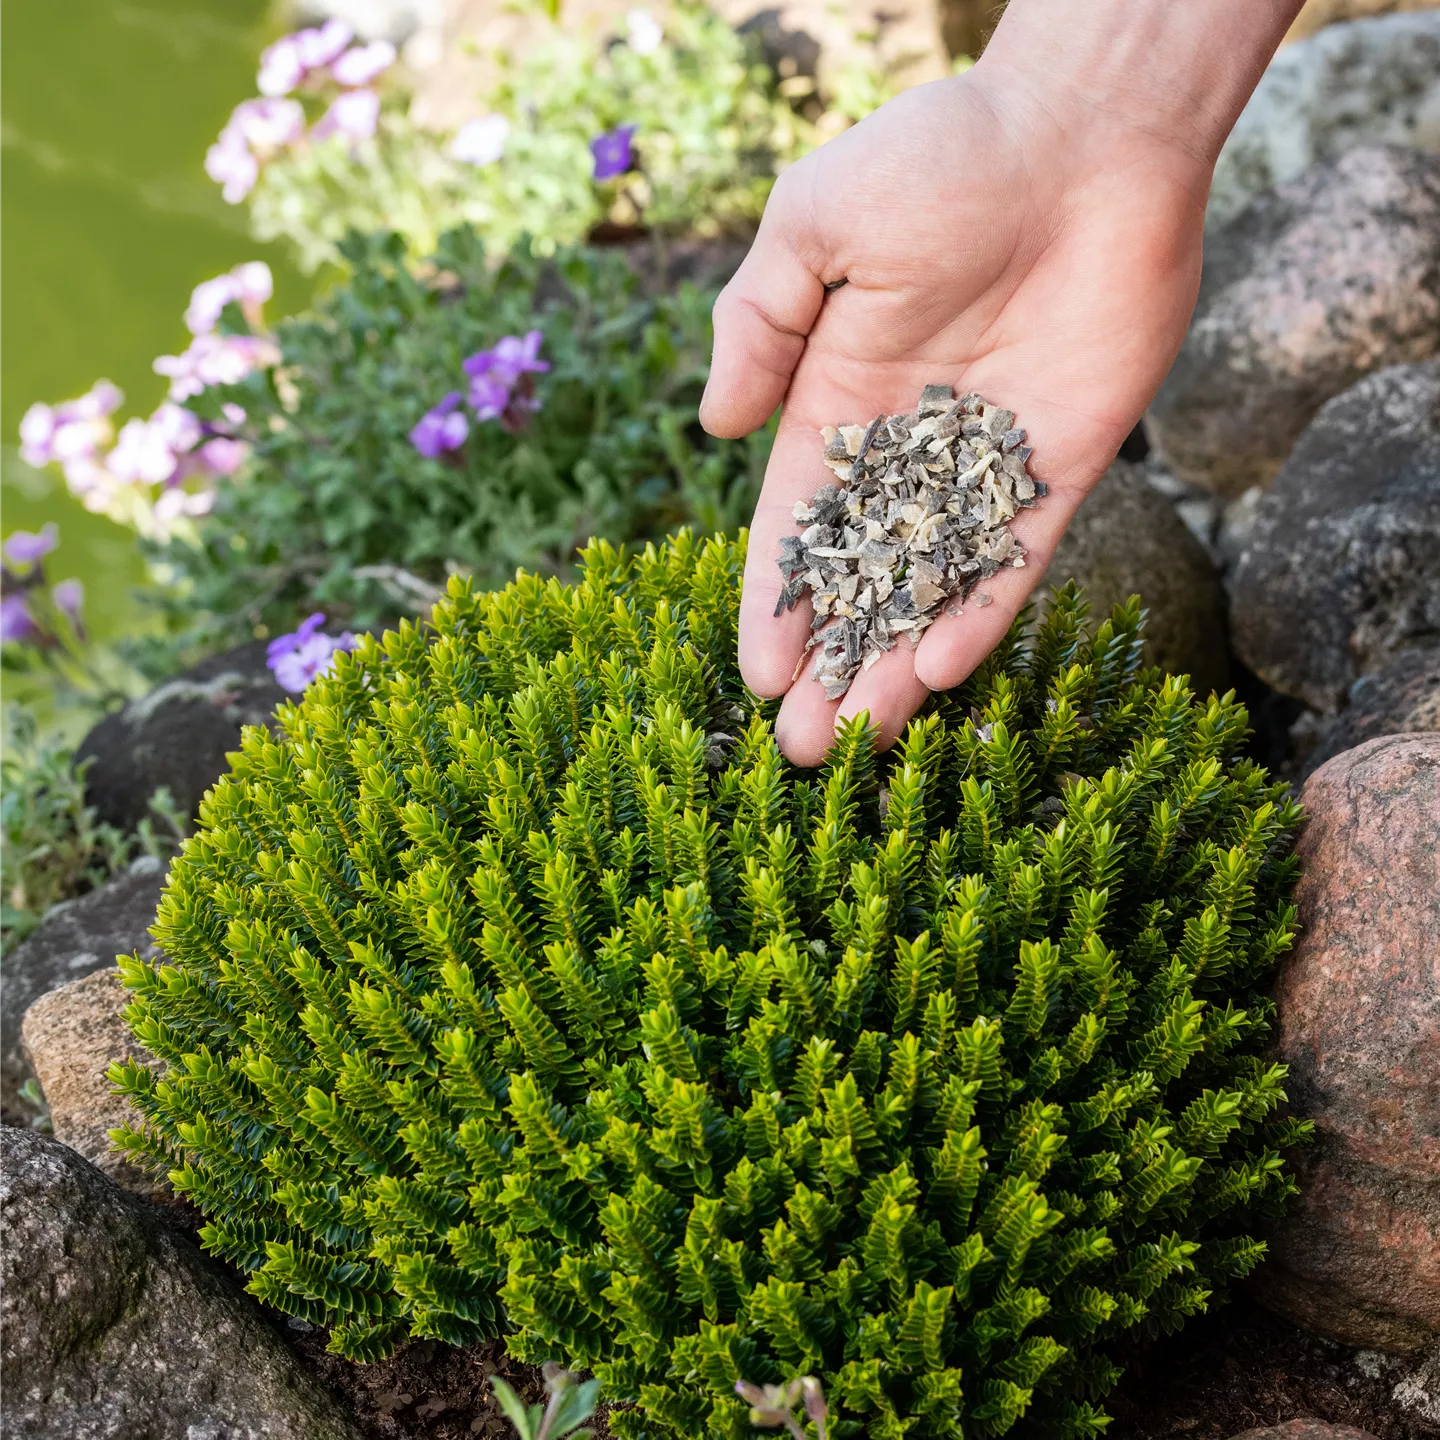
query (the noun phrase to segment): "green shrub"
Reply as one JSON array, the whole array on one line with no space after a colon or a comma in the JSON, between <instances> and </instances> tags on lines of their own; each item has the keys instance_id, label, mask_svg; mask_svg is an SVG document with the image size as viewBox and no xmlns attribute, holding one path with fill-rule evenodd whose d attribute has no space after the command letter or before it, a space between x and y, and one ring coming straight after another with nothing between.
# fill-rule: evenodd
<instances>
[{"instance_id":1,"label":"green shrub","mask_svg":"<svg viewBox=\"0 0 1440 1440\"><path fill-rule=\"evenodd\" d=\"M1065 1435L1097 1431L1118 1335L1177 1326L1261 1257L1251 1224L1292 1189L1279 1155L1305 1128L1274 1117L1285 1069L1259 1058L1271 1010L1260 986L1292 937L1295 805L1240 753L1247 716L1231 697L1195 701L1184 680L1138 671L1141 613L1134 600L1087 637L1074 588L1059 594L1027 647L1018 626L970 681L914 722L893 755L877 759L861 722L849 725L820 773L792 771L734 663L743 544L682 536L633 560L596 541L575 588L526 576L494 595L453 580L431 623L370 639L279 716L279 734L252 729L175 865L155 930L170 963L124 962L135 1034L169 1069L112 1071L149 1123L117 1136L209 1214L203 1243L248 1271L255 1295L331 1330L331 1349L359 1360L379 1356L413 1333L459 1343L506 1331L513 1355L591 1367L613 1401L612 1431L625 1436L745 1436L747 1411L731 1387L810 1371L822 1380L838 1436L1001 1434L1025 1413Z\"/></svg>"},{"instance_id":2,"label":"green shrub","mask_svg":"<svg viewBox=\"0 0 1440 1440\"><path fill-rule=\"evenodd\" d=\"M223 480L197 546L179 539L156 553L168 583L161 595L182 626L199 611L240 640L257 624L279 631L315 607L356 628L429 605L416 597L458 568L486 586L505 584L519 565L567 574L577 545L594 533L619 541L660 536L686 523L733 530L749 517L768 454L769 431L742 442L717 442L701 432L695 415L710 363L712 295L685 283L676 293L647 300L627 262L614 251L578 250L546 263L519 252L496 268L472 229L447 234L424 282L410 271L398 236L352 237L345 249L354 273L309 315L279 323L280 363L234 386L212 388L190 403L204 418L221 421L225 404L240 404L247 418L235 432L253 445L251 460L234 480ZM473 422L465 445L445 459L426 459L408 438L412 427L450 391L465 391L464 357L537 327L551 371L538 377L539 411L528 428L512 434L493 421Z\"/></svg>"}]
</instances>

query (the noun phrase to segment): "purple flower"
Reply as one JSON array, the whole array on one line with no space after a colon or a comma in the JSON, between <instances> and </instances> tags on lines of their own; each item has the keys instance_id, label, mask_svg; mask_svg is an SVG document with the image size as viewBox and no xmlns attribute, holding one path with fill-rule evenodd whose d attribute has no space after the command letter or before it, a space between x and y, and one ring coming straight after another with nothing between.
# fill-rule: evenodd
<instances>
[{"instance_id":1,"label":"purple flower","mask_svg":"<svg viewBox=\"0 0 1440 1440\"><path fill-rule=\"evenodd\" d=\"M11 564L27 566L35 564L58 545L58 528L54 522L49 522L39 532L15 531L3 544L3 555Z\"/></svg>"},{"instance_id":2,"label":"purple flower","mask_svg":"<svg viewBox=\"0 0 1440 1440\"><path fill-rule=\"evenodd\" d=\"M23 593L14 593L0 597L0 643L20 643L32 638L39 632L29 612Z\"/></svg>"},{"instance_id":3,"label":"purple flower","mask_svg":"<svg viewBox=\"0 0 1440 1440\"><path fill-rule=\"evenodd\" d=\"M293 36L301 62L307 70L319 69L331 63L349 46L354 37L354 32L351 26L340 19L332 18L319 27L301 30Z\"/></svg>"},{"instance_id":4,"label":"purple flower","mask_svg":"<svg viewBox=\"0 0 1440 1440\"><path fill-rule=\"evenodd\" d=\"M327 636L318 630L326 618L323 612L316 612L303 621L294 632L277 637L267 648L267 664L281 687L297 693L306 689L312 680L329 669L337 652L353 650L359 642L348 631L337 637Z\"/></svg>"},{"instance_id":5,"label":"purple flower","mask_svg":"<svg viewBox=\"0 0 1440 1440\"><path fill-rule=\"evenodd\" d=\"M378 122L380 103L378 95L367 88L344 93L336 99L311 131L312 139L323 139L338 135L353 140L367 139L374 135Z\"/></svg>"},{"instance_id":6,"label":"purple flower","mask_svg":"<svg viewBox=\"0 0 1440 1440\"><path fill-rule=\"evenodd\" d=\"M439 404L426 413L411 431L409 437L416 450L427 459L438 459L442 453L459 449L469 434L469 423L465 415L458 408L462 398L459 391L448 393Z\"/></svg>"},{"instance_id":7,"label":"purple flower","mask_svg":"<svg viewBox=\"0 0 1440 1440\"><path fill-rule=\"evenodd\" d=\"M301 57L296 35L286 35L262 51L260 68L257 77L257 87L262 95L269 97L286 96L305 79L306 67Z\"/></svg>"},{"instance_id":8,"label":"purple flower","mask_svg":"<svg viewBox=\"0 0 1440 1440\"><path fill-rule=\"evenodd\" d=\"M168 396L174 401L182 401L200 393L210 386L236 384L257 368L277 363L279 354L274 342L263 336L221 335L212 333L196 337L180 356L158 356L151 366L155 372L172 380Z\"/></svg>"},{"instance_id":9,"label":"purple flower","mask_svg":"<svg viewBox=\"0 0 1440 1440\"><path fill-rule=\"evenodd\" d=\"M490 114L465 122L453 137L449 149L451 157L461 162L479 166L495 163L503 157L511 128L509 120L501 114Z\"/></svg>"},{"instance_id":10,"label":"purple flower","mask_svg":"<svg viewBox=\"0 0 1440 1440\"><path fill-rule=\"evenodd\" d=\"M633 158L632 138L636 130L635 125L623 125L593 138L590 146L594 162L593 178L597 183L616 178L632 168Z\"/></svg>"},{"instance_id":11,"label":"purple flower","mask_svg":"<svg viewBox=\"0 0 1440 1440\"><path fill-rule=\"evenodd\" d=\"M463 363L464 370L471 378L469 402L479 421L498 420L505 429L520 429L525 422L525 413L539 409L530 375L549 371L549 363L538 358L544 334L538 330L530 330L524 337L504 336L492 347L467 357Z\"/></svg>"},{"instance_id":12,"label":"purple flower","mask_svg":"<svg viewBox=\"0 0 1440 1440\"><path fill-rule=\"evenodd\" d=\"M330 68L334 80L340 85L346 87L355 87L368 85L396 61L396 48L388 41L380 39L365 45L351 48L334 61Z\"/></svg>"},{"instance_id":13,"label":"purple flower","mask_svg":"<svg viewBox=\"0 0 1440 1440\"><path fill-rule=\"evenodd\" d=\"M85 592L83 583L77 578L70 578L57 583L52 589L52 599L58 611L64 615L78 628L81 623Z\"/></svg>"},{"instance_id":14,"label":"purple flower","mask_svg":"<svg viewBox=\"0 0 1440 1440\"><path fill-rule=\"evenodd\" d=\"M478 420L482 422L500 418L510 401L510 388L495 375L486 373L473 376L469 390L469 402Z\"/></svg>"}]
</instances>

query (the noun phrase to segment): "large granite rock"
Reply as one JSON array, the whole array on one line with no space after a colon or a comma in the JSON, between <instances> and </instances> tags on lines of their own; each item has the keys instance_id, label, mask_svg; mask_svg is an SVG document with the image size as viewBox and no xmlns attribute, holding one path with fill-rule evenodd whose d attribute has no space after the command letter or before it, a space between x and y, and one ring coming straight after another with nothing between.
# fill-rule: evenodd
<instances>
[{"instance_id":1,"label":"large granite rock","mask_svg":"<svg viewBox=\"0 0 1440 1440\"><path fill-rule=\"evenodd\" d=\"M1147 415L1147 432L1168 465L1181 480L1233 496L1273 478L1301 432L1324 403L1367 374L1386 366L1423 360L1440 350L1440 156L1392 146L1362 146L1333 162L1315 165L1294 181L1267 192L1207 242L1200 295L1188 334Z\"/></svg>"},{"instance_id":2,"label":"large granite rock","mask_svg":"<svg viewBox=\"0 0 1440 1440\"><path fill-rule=\"evenodd\" d=\"M1301 779L1335 756L1381 735L1422 732L1440 732L1440 648L1398 651L1382 669L1357 681L1351 690L1346 708L1330 721L1316 747L1304 762Z\"/></svg>"},{"instance_id":3,"label":"large granite rock","mask_svg":"<svg viewBox=\"0 0 1440 1440\"><path fill-rule=\"evenodd\" d=\"M1261 1299L1302 1327L1354 1345L1402 1353L1421 1350L1440 1337L1440 924L1440 734L1381 737L1335 758L1311 777L1301 796L1309 817L1298 846L1304 867L1296 898L1302 926L1297 946L1281 967L1275 988L1279 1056L1290 1068L1287 1090L1296 1113L1315 1121L1316 1141L1293 1157L1301 1191L1270 1236L1270 1257L1252 1281Z\"/></svg>"},{"instance_id":4,"label":"large granite rock","mask_svg":"<svg viewBox=\"0 0 1440 1440\"><path fill-rule=\"evenodd\" d=\"M0 1425L6 1434L31 1440L359 1440L356 1432L233 1280L135 1198L124 1194L77 1153L32 1131L0 1126L0 1209L4 1223L4 1248L0 1263Z\"/></svg>"},{"instance_id":5,"label":"large granite rock","mask_svg":"<svg viewBox=\"0 0 1440 1440\"><path fill-rule=\"evenodd\" d=\"M1399 650L1432 645L1440 634L1440 359L1421 365L1388 369L1367 378L1327 404L1301 437L1273 486L1257 505L1247 544L1230 579L1232 639L1239 658L1272 687L1326 713L1339 710L1356 678L1382 668Z\"/></svg>"},{"instance_id":6,"label":"large granite rock","mask_svg":"<svg viewBox=\"0 0 1440 1440\"><path fill-rule=\"evenodd\" d=\"M128 1100L116 1093L106 1074L112 1064L130 1059L155 1065L133 1037L121 1014L131 998L113 965L58 987L37 999L26 1012L22 1026L23 1050L42 1089L54 1138L79 1153L121 1187L152 1199L164 1199L171 1193L163 1182L121 1159L108 1139L110 1130L142 1120Z\"/></svg>"},{"instance_id":7,"label":"large granite rock","mask_svg":"<svg viewBox=\"0 0 1440 1440\"><path fill-rule=\"evenodd\" d=\"M265 642L256 641L202 662L101 720L82 741L76 752L77 762L91 761L86 777L86 797L100 819L128 831L149 813L149 802L157 787L166 786L182 815L193 816L203 795L227 769L226 753L238 748L242 726L268 723L277 704L292 697L277 685L265 664Z\"/></svg>"},{"instance_id":8,"label":"large granite rock","mask_svg":"<svg viewBox=\"0 0 1440 1440\"><path fill-rule=\"evenodd\" d=\"M148 960L156 953L149 934L164 883L165 865L157 859L144 857L133 862L127 871L100 888L52 909L33 932L4 961L3 983L0 987L0 1111L6 1120L28 1120L33 1112L16 1093L32 1073L21 1047L22 1021L28 1009L42 994L99 970L112 968L117 954L139 951Z\"/></svg>"},{"instance_id":9,"label":"large granite rock","mask_svg":"<svg viewBox=\"0 0 1440 1440\"><path fill-rule=\"evenodd\" d=\"M1300 1418L1277 1425L1249 1429L1238 1434L1231 1440L1377 1440L1371 1433L1348 1425L1336 1424L1313 1418Z\"/></svg>"},{"instance_id":10,"label":"large granite rock","mask_svg":"<svg viewBox=\"0 0 1440 1440\"><path fill-rule=\"evenodd\" d=\"M1188 673L1198 693L1225 689L1228 682L1223 591L1217 571L1205 549L1178 516L1174 506L1146 478L1142 467L1117 460L1083 503L1060 542L1036 596L1042 604L1050 588L1073 578L1085 587L1093 621L1104 618L1115 604L1138 592L1150 613L1146 634L1146 661L1176 673Z\"/></svg>"},{"instance_id":11,"label":"large granite rock","mask_svg":"<svg viewBox=\"0 0 1440 1440\"><path fill-rule=\"evenodd\" d=\"M1277 52L1223 147L1216 166L1206 213L1207 229L1222 227L1267 190L1295 179L1314 162L1334 160L1359 144L1385 143L1440 152L1440 9L1384 15L1334 24Z\"/></svg>"}]
</instances>

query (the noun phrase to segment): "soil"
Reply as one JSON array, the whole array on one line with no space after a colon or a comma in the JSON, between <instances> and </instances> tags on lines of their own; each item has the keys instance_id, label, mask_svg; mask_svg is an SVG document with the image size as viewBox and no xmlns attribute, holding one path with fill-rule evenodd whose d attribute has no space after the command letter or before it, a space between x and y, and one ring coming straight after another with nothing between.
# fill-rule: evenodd
<instances>
[{"instance_id":1,"label":"soil","mask_svg":"<svg viewBox=\"0 0 1440 1440\"><path fill-rule=\"evenodd\" d=\"M1129 1359L1126 1377L1106 1405L1114 1419L1105 1440L1226 1440L1248 1429L1304 1417L1353 1426L1383 1440L1440 1440L1440 1426L1396 1405L1390 1396L1400 1373L1388 1358L1334 1344L1301 1332L1243 1297ZM490 1394L488 1376L499 1374L530 1402L543 1398L539 1371L510 1360L499 1341L460 1351L436 1342L415 1342L384 1363L355 1366L324 1353L324 1332L313 1328L290 1337L350 1411L366 1440L465 1440L513 1435ZM599 1440L609 1435L602 1413L594 1424Z\"/></svg>"}]
</instances>

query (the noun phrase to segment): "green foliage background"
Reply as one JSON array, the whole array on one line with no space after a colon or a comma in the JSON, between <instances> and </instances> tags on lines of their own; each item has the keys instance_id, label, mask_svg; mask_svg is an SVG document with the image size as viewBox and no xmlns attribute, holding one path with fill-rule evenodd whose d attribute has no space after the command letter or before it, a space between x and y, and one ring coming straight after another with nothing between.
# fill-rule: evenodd
<instances>
[{"instance_id":1,"label":"green foliage background","mask_svg":"<svg viewBox=\"0 0 1440 1440\"><path fill-rule=\"evenodd\" d=\"M351 237L344 249L353 272L307 315L280 322L275 333L282 360L235 386L213 388L191 403L198 414L218 420L226 401L242 405L254 455L234 481L224 481L197 544L177 540L157 553L167 584L157 597L172 610L177 625L216 639L247 639L257 624L280 630L317 605L352 626L423 608L411 579L442 585L450 568L470 573L484 587L502 584L521 566L569 574L575 548L595 533L620 541L661 534L687 523L734 531L749 518L768 454L769 430L739 442L716 441L701 432L695 415L709 367L712 294L687 283L651 299L624 258L612 250L578 249L541 261L522 248L496 267L473 229L447 234L422 280L413 272L399 236ZM474 423L463 449L432 461L416 452L408 432L429 408L469 383L460 365L466 356L533 327L542 328L550 373L537 377L541 411L529 429L512 435L493 422Z\"/></svg>"},{"instance_id":2,"label":"green foliage background","mask_svg":"<svg viewBox=\"0 0 1440 1440\"><path fill-rule=\"evenodd\" d=\"M508 1330L511 1353L594 1368L621 1436L745 1436L749 1427L731 1386L808 1370L823 1378L842 1436L1000 1435L1024 1416L1066 1436L1098 1432L1119 1335L1178 1326L1261 1257L1250 1228L1292 1189L1280 1155L1306 1128L1276 1117L1284 1071L1259 1057L1271 1011L1260 987L1292 937L1295 805L1240 753L1247 717L1231 697L1196 701L1184 681L1138 670L1141 614L1134 601L1088 636L1076 592L1060 593L1028 646L1019 625L962 689L937 699L886 758L853 723L819 774L792 771L735 669L735 624L744 543L681 538L632 560L595 541L575 587L527 576L491 595L454 580L431 622L367 641L279 716L279 733L252 730L173 869L155 932L169 963L124 962L132 1027L166 1073L128 1064L111 1072L147 1120L120 1140L208 1213L204 1244L247 1270L257 1296L331 1329L332 1349L368 1360L414 1333L460 1343Z\"/></svg>"}]
</instances>

